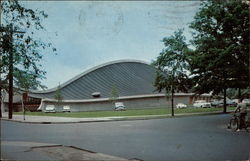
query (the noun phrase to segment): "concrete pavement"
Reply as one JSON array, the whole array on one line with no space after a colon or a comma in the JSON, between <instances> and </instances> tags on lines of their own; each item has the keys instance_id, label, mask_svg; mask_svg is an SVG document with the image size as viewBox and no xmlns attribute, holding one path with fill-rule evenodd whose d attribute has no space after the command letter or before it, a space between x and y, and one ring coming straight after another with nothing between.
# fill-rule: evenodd
<instances>
[{"instance_id":1,"label":"concrete pavement","mask_svg":"<svg viewBox=\"0 0 250 161\"><path fill-rule=\"evenodd\" d=\"M88 150L82 149L72 146L65 146L57 144L41 143L34 142L12 141L1 141L1 160L94 160L92 161L98 160L119 161L127 161L129 160L123 158L109 155L100 153L93 152Z\"/></svg>"}]
</instances>

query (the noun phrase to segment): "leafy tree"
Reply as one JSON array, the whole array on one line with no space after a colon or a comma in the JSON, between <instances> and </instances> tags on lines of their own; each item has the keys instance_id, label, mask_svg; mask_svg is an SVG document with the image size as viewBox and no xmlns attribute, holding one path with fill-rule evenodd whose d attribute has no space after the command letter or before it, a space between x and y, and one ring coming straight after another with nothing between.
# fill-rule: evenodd
<instances>
[{"instance_id":1,"label":"leafy tree","mask_svg":"<svg viewBox=\"0 0 250 161\"><path fill-rule=\"evenodd\" d=\"M246 88L248 89L243 89L242 94L244 97L249 98L250 98L250 88Z\"/></svg>"},{"instance_id":2,"label":"leafy tree","mask_svg":"<svg viewBox=\"0 0 250 161\"><path fill-rule=\"evenodd\" d=\"M174 33L175 34L169 37L165 37L163 40L165 47L157 58L157 59L152 62L152 65L157 68L157 71L155 80L154 85L159 92L163 91L161 90L166 90L167 93L171 93L171 98L172 116L174 116L174 92L177 91L188 91L190 83L189 76L188 78L189 73L188 71L189 67L188 58L185 54L190 51L185 41L185 37L183 35L183 30L178 30L178 31Z\"/></svg>"},{"instance_id":3,"label":"leafy tree","mask_svg":"<svg viewBox=\"0 0 250 161\"><path fill-rule=\"evenodd\" d=\"M34 74L30 73L27 71L21 71L17 69L15 70L14 71L15 78L14 81L16 86L21 88L27 92L31 89L36 90L34 89L38 89L37 88L38 83L42 88L46 88L46 87L42 85L40 81L38 80Z\"/></svg>"},{"instance_id":4,"label":"leafy tree","mask_svg":"<svg viewBox=\"0 0 250 161\"><path fill-rule=\"evenodd\" d=\"M21 84L19 81L23 79L24 75L27 83L28 81L30 86L34 89L39 87L43 88L45 86L42 86L40 80L45 78L45 74L46 72L42 70L40 62L43 56L41 53L47 48L51 48L54 53L56 49L52 47L51 43L46 42L42 41L36 33L39 31L45 31L45 29L41 23L48 16L44 11L34 10L26 8L17 0L8 0L0 2L0 8L1 6L0 15L1 15L0 30L1 37L0 38L0 50L2 58L0 88L7 88L6 83L9 75L11 77L12 73L17 87ZM8 70L10 66L14 66L13 71ZM24 33L16 33L16 31L24 31ZM13 54L13 58L9 56ZM11 81L9 86L11 87Z\"/></svg>"},{"instance_id":5,"label":"leafy tree","mask_svg":"<svg viewBox=\"0 0 250 161\"><path fill-rule=\"evenodd\" d=\"M111 89L110 98L111 103L114 104L118 98L119 96L116 84L113 84Z\"/></svg>"},{"instance_id":6,"label":"leafy tree","mask_svg":"<svg viewBox=\"0 0 250 161\"><path fill-rule=\"evenodd\" d=\"M16 93L19 94L22 94L23 97L23 93L22 92L20 93L20 91L23 91L25 95L29 96L28 95L30 89L36 89L38 83L39 84L40 84L39 80L36 79L35 76L29 73L26 72L28 71L21 71L17 69L18 70L14 70L14 73L15 77L14 81L17 87L22 88L20 89L16 89ZM23 98L22 100L23 113L24 121L25 119L25 115L26 109Z\"/></svg>"},{"instance_id":7,"label":"leafy tree","mask_svg":"<svg viewBox=\"0 0 250 161\"><path fill-rule=\"evenodd\" d=\"M250 94L250 88L249 88L238 90L234 88L229 88L227 91L227 96L230 98L238 98L239 95L245 98L249 98ZM240 91L240 95L239 93Z\"/></svg>"},{"instance_id":8,"label":"leafy tree","mask_svg":"<svg viewBox=\"0 0 250 161\"><path fill-rule=\"evenodd\" d=\"M196 14L193 21L189 26L194 30L193 35L193 44L196 50L190 54L192 74L196 85L195 90L200 93L208 92L212 91L215 94L224 91L224 112L226 112L226 94L227 88L238 88L240 89L249 87L249 63L250 25L249 20L250 18L249 5L243 1L235 0L225 1L219 0L211 0L202 2L200 10Z\"/></svg>"},{"instance_id":9,"label":"leafy tree","mask_svg":"<svg viewBox=\"0 0 250 161\"><path fill-rule=\"evenodd\" d=\"M234 88L231 88L227 89L227 96L232 99L233 98L237 98L238 92L237 93L237 89Z\"/></svg>"},{"instance_id":10,"label":"leafy tree","mask_svg":"<svg viewBox=\"0 0 250 161\"><path fill-rule=\"evenodd\" d=\"M61 93L61 88L60 84L59 84L55 93L54 98L56 101L57 99L57 106L59 106L63 99L63 97Z\"/></svg>"}]
</instances>

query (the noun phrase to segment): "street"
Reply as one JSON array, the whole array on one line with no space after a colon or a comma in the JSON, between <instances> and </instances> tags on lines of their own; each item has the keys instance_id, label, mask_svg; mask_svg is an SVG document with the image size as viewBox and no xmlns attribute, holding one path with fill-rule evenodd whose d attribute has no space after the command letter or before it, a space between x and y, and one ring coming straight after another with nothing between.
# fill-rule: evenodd
<instances>
[{"instance_id":1,"label":"street","mask_svg":"<svg viewBox=\"0 0 250 161\"><path fill-rule=\"evenodd\" d=\"M20 123L8 121L1 121L1 141L22 141L61 144L69 146L74 146L92 151L130 159L135 158L143 160L245 160L250 159L250 134L244 130L237 132L232 132L227 129L227 124L231 116L230 114L221 114L217 115L185 117L146 120L128 121L105 122L87 123L55 124L34 124Z\"/></svg>"}]
</instances>

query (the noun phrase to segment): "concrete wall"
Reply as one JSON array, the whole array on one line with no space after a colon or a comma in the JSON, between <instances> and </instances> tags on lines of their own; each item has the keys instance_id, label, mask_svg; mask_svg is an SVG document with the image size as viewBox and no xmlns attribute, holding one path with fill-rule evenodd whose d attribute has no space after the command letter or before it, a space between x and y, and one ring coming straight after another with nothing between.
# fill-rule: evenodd
<instances>
[{"instance_id":1,"label":"concrete wall","mask_svg":"<svg viewBox=\"0 0 250 161\"><path fill-rule=\"evenodd\" d=\"M59 105L52 101L49 101L43 100L40 108L43 112L47 105L55 105L56 109L57 112L61 112L64 105L70 106L72 112L85 111L102 111L113 110L114 106L109 100L86 102L63 102L59 104ZM127 109L137 109L154 108L171 107L171 101L169 98L168 100L163 96L156 96L158 97L153 96L155 97L135 98L129 98L125 99L117 100L117 102L123 102ZM189 105L190 105L190 100L193 100L188 96L175 96L174 103L175 106L178 103L183 103Z\"/></svg>"},{"instance_id":2,"label":"concrete wall","mask_svg":"<svg viewBox=\"0 0 250 161\"><path fill-rule=\"evenodd\" d=\"M59 105L54 101L56 100L43 100L41 104L40 104L40 108L43 112L47 105L55 105L56 109L57 112L61 112L63 108L64 105L70 106L72 112L85 111L105 111L114 110L114 104L111 103L108 98L104 99L96 99L77 101L72 100L70 101L65 101L59 104ZM171 106L170 97L168 100L163 94L161 95L153 95L137 96L125 97L121 98L116 102L123 102L127 109L136 109L157 108L162 108L166 107L170 108ZM209 96L196 96L189 94L180 95L176 94L174 98L174 106L178 103L183 103L187 105L192 105L195 100L201 99L209 101L211 97ZM21 104L16 102L14 105L15 105L14 111L22 111ZM4 102L2 107L4 111L8 111L8 103ZM38 106L39 104L34 104L34 106ZM28 106L27 103L24 105Z\"/></svg>"}]
</instances>

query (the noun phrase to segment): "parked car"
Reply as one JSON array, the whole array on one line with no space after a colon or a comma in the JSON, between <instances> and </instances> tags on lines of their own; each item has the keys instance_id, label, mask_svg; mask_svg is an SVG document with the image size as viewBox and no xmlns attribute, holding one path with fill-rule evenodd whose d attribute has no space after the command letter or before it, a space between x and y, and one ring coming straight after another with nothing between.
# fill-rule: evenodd
<instances>
[{"instance_id":1,"label":"parked car","mask_svg":"<svg viewBox=\"0 0 250 161\"><path fill-rule=\"evenodd\" d=\"M244 99L243 98L242 103L244 103L248 106L250 106L250 99Z\"/></svg>"},{"instance_id":2,"label":"parked car","mask_svg":"<svg viewBox=\"0 0 250 161\"><path fill-rule=\"evenodd\" d=\"M46 113L53 112L53 113L56 112L55 107L54 105L48 105L45 107L45 111Z\"/></svg>"},{"instance_id":3,"label":"parked car","mask_svg":"<svg viewBox=\"0 0 250 161\"><path fill-rule=\"evenodd\" d=\"M63 112L71 112L70 106L63 106Z\"/></svg>"},{"instance_id":4,"label":"parked car","mask_svg":"<svg viewBox=\"0 0 250 161\"><path fill-rule=\"evenodd\" d=\"M211 105L215 107L223 107L224 105L224 100L222 99L220 100L215 100L211 102ZM237 105L237 100L232 100L228 98L226 100L226 104L227 106L236 107Z\"/></svg>"},{"instance_id":5,"label":"parked car","mask_svg":"<svg viewBox=\"0 0 250 161\"><path fill-rule=\"evenodd\" d=\"M223 102L220 100L214 100L212 101L211 102L211 106L216 107L223 107Z\"/></svg>"},{"instance_id":6,"label":"parked car","mask_svg":"<svg viewBox=\"0 0 250 161\"><path fill-rule=\"evenodd\" d=\"M193 106L196 107L201 108L199 107L204 108L210 108L211 107L211 103L207 102L204 100L198 100L194 102Z\"/></svg>"},{"instance_id":7,"label":"parked car","mask_svg":"<svg viewBox=\"0 0 250 161\"><path fill-rule=\"evenodd\" d=\"M239 99L233 99L232 101L238 104L239 103Z\"/></svg>"},{"instance_id":8,"label":"parked car","mask_svg":"<svg viewBox=\"0 0 250 161\"><path fill-rule=\"evenodd\" d=\"M229 106L234 107L236 107L238 103L237 102L227 98L226 100L226 104Z\"/></svg>"},{"instance_id":9,"label":"parked car","mask_svg":"<svg viewBox=\"0 0 250 161\"><path fill-rule=\"evenodd\" d=\"M118 111L125 111L126 109L126 108L123 103L124 102L116 102L115 105L115 110Z\"/></svg>"},{"instance_id":10,"label":"parked car","mask_svg":"<svg viewBox=\"0 0 250 161\"><path fill-rule=\"evenodd\" d=\"M176 108L188 108L186 107L188 106L183 103L178 103L176 106Z\"/></svg>"}]
</instances>

